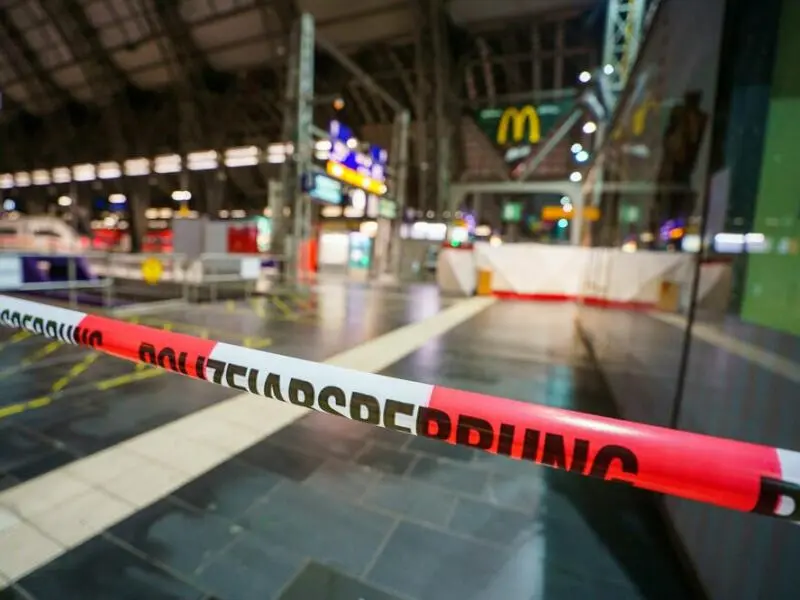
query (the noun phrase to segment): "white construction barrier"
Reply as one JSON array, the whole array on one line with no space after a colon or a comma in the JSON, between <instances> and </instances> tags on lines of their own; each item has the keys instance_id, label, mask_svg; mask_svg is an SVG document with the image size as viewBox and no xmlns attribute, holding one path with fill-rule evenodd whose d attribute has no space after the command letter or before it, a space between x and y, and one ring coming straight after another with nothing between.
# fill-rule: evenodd
<instances>
[{"instance_id":1,"label":"white construction barrier","mask_svg":"<svg viewBox=\"0 0 800 600\"><path fill-rule=\"evenodd\" d=\"M692 280L695 256L691 254L648 251L626 252L620 249L523 243L494 246L484 243L476 244L472 252L458 249L444 249L440 252L436 280L443 292L471 295L475 290L477 270L491 271L492 293L497 296L513 299L561 301L582 301L602 305L633 308L654 308L663 296L666 286L684 295L689 291ZM730 268L727 264L704 265L700 296L713 289L716 281L725 278Z\"/></svg>"}]
</instances>

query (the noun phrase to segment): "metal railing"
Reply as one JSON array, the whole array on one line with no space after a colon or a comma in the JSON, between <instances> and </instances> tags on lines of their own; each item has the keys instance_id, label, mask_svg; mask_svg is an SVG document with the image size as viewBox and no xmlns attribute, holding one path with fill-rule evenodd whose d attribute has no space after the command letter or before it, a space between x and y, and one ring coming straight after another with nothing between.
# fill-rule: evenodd
<instances>
[{"instance_id":1,"label":"metal railing","mask_svg":"<svg viewBox=\"0 0 800 600\"><path fill-rule=\"evenodd\" d=\"M98 301L104 307L116 306L121 299L131 301L181 300L187 302L216 301L222 297L234 295L249 298L261 284L270 280L277 272L277 268L272 272L262 267L265 257L246 254L206 253L193 257L180 254L152 253L126 254L111 252L58 253L0 250L0 257L32 258L48 264L41 265L42 270L50 268L53 260L66 261L66 274L61 264L57 280L28 283L4 283L0 276L0 291L23 293L55 295L65 294L71 306ZM157 261L159 274L153 281L145 282L144 269L147 261ZM79 275L79 262L83 260L90 279ZM281 257L267 257L278 267ZM100 299L90 299L86 296L95 294L99 289Z\"/></svg>"}]
</instances>

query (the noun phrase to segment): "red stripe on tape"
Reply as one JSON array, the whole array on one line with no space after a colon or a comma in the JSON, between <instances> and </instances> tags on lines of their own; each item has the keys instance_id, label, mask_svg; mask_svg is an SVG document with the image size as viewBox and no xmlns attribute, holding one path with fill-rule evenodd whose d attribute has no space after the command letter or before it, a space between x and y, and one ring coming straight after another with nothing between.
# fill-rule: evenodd
<instances>
[{"instance_id":1,"label":"red stripe on tape","mask_svg":"<svg viewBox=\"0 0 800 600\"><path fill-rule=\"evenodd\" d=\"M762 495L762 476L781 479L781 467L775 449L751 444L651 426L436 386L431 397L426 428L420 434L566 470L579 474L630 483L641 488L745 511L754 511Z\"/></svg>"},{"instance_id":2,"label":"red stripe on tape","mask_svg":"<svg viewBox=\"0 0 800 600\"><path fill-rule=\"evenodd\" d=\"M205 363L217 342L177 333L164 331L140 325L128 323L88 314L81 322L81 327L90 330L101 331L103 342L99 350L118 357L139 362L145 362L196 378L205 379Z\"/></svg>"}]
</instances>

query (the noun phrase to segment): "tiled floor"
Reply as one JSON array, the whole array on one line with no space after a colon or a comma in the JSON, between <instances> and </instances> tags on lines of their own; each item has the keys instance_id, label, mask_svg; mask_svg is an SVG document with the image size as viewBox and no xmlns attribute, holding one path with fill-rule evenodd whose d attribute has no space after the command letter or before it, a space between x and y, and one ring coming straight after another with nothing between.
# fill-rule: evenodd
<instances>
[{"instance_id":1,"label":"tiled floor","mask_svg":"<svg viewBox=\"0 0 800 600\"><path fill-rule=\"evenodd\" d=\"M72 599L77 598L348 600L488 600L633 599L686 598L689 594L647 494L423 439L414 438L319 414L277 416L266 439L252 438L255 405L243 412L236 399L221 403L218 398L204 403L217 417L201 420L201 411L158 421L147 443L118 434L112 441L163 460L166 454L177 469L202 473L177 488L167 474L160 473L161 499L135 510L119 508L123 521L98 514L93 520L109 522L93 538L64 525L61 535L75 547L0 593L0 598ZM395 364L383 366L385 374L597 413L611 411L608 393L594 373L573 331L571 308L564 306L499 303L439 336L433 336ZM353 331L326 334L325 327L356 322L373 337L431 313L412 301L400 303L399 315L382 315L391 300L376 308L367 296L329 313L328 321L310 327L306 344L327 340L338 352L354 344ZM115 470L108 466L92 484L116 498L136 503L135 478L157 474L123 466ZM174 394L179 405L194 394L191 382L175 378ZM195 450L181 452L164 446L168 430ZM18 438L9 457L36 448L30 438ZM220 462L214 458L224 439L233 458ZM102 461L103 452L75 464L74 473L89 461ZM67 449L81 445L79 436L68 438ZM44 531L49 527L40 517L30 519ZM88 445L84 452L97 452L103 445ZM311 358L322 358L323 349L314 348ZM236 438L233 427L243 428Z\"/></svg>"}]
</instances>

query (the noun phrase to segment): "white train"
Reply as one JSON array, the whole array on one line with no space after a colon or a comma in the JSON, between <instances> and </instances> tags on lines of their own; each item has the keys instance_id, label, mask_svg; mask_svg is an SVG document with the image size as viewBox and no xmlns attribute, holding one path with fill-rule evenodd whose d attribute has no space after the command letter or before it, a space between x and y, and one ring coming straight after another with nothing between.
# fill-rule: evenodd
<instances>
[{"instance_id":1,"label":"white train","mask_svg":"<svg viewBox=\"0 0 800 600\"><path fill-rule=\"evenodd\" d=\"M0 219L0 250L21 250L48 253L74 253L81 252L85 247L85 242L74 228L59 218L48 216L20 216L13 219Z\"/></svg>"}]
</instances>

